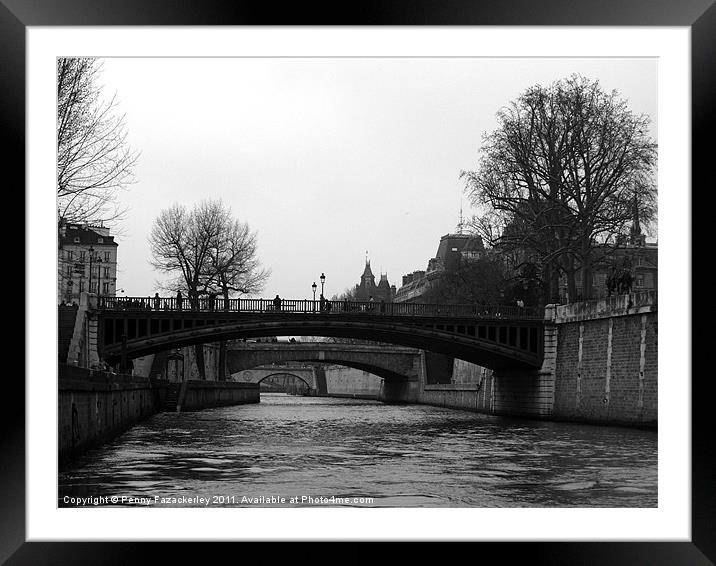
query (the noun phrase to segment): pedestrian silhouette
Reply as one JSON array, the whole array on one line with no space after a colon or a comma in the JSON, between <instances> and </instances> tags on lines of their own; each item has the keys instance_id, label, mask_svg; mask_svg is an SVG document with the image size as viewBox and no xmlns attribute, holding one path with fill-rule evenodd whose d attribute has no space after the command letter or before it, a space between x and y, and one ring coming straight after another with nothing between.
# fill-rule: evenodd
<instances>
[{"instance_id":1,"label":"pedestrian silhouette","mask_svg":"<svg viewBox=\"0 0 716 566\"><path fill-rule=\"evenodd\" d=\"M276 311L280 311L281 310L282 300L279 296L278 294L277 294L273 301L274 307L274 308Z\"/></svg>"},{"instance_id":2,"label":"pedestrian silhouette","mask_svg":"<svg viewBox=\"0 0 716 566\"><path fill-rule=\"evenodd\" d=\"M177 309L180 310L182 309L183 297L181 291L182 290L178 290L176 295Z\"/></svg>"},{"instance_id":3,"label":"pedestrian silhouette","mask_svg":"<svg viewBox=\"0 0 716 566\"><path fill-rule=\"evenodd\" d=\"M156 310L160 310L160 298L158 292L156 292L154 298L154 309Z\"/></svg>"},{"instance_id":4,"label":"pedestrian silhouette","mask_svg":"<svg viewBox=\"0 0 716 566\"><path fill-rule=\"evenodd\" d=\"M209 310L211 310L213 311L215 307L215 304L216 294L212 292L213 293L209 293Z\"/></svg>"},{"instance_id":5,"label":"pedestrian silhouette","mask_svg":"<svg viewBox=\"0 0 716 566\"><path fill-rule=\"evenodd\" d=\"M622 259L622 266L618 273L617 284L617 294L630 294L632 289L633 280L633 276L631 272L631 261L627 258Z\"/></svg>"},{"instance_id":6,"label":"pedestrian silhouette","mask_svg":"<svg viewBox=\"0 0 716 566\"><path fill-rule=\"evenodd\" d=\"M618 282L619 294L627 294L631 293L633 282L633 277L629 270L623 269Z\"/></svg>"},{"instance_id":7,"label":"pedestrian silhouette","mask_svg":"<svg viewBox=\"0 0 716 566\"><path fill-rule=\"evenodd\" d=\"M613 293L617 292L618 288L619 279L616 267L615 265L612 265L606 280L607 296L611 296Z\"/></svg>"}]
</instances>

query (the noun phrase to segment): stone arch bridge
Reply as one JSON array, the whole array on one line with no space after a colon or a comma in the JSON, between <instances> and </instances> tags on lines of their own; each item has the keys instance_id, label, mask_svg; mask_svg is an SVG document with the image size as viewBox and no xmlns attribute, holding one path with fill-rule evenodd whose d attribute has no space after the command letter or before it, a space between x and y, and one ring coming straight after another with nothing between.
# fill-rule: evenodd
<instances>
[{"instance_id":1,"label":"stone arch bridge","mask_svg":"<svg viewBox=\"0 0 716 566\"><path fill-rule=\"evenodd\" d=\"M369 345L320 342L246 343L236 341L227 345L227 367L230 374L274 363L301 362L342 365L365 371L383 378L387 381L413 381L419 378L421 370L421 351L417 349L387 345Z\"/></svg>"},{"instance_id":2,"label":"stone arch bridge","mask_svg":"<svg viewBox=\"0 0 716 566\"><path fill-rule=\"evenodd\" d=\"M544 315L526 308L492 306L401 303L368 303L341 301L284 300L278 309L267 299L235 299L211 303L201 300L180 304L173 298L159 298L101 297L92 312L91 321L95 326L97 349L100 357L112 363L180 347L203 343L254 337L304 335L353 338L430 351L444 354L496 370L540 368L543 356Z\"/></svg>"},{"instance_id":3,"label":"stone arch bridge","mask_svg":"<svg viewBox=\"0 0 716 566\"><path fill-rule=\"evenodd\" d=\"M322 392L315 367L305 364L271 364L273 365L258 366L232 373L232 381L247 383L259 384L266 379L279 376L291 376L303 382L307 387L311 394L316 394L325 393L325 386Z\"/></svg>"}]
</instances>

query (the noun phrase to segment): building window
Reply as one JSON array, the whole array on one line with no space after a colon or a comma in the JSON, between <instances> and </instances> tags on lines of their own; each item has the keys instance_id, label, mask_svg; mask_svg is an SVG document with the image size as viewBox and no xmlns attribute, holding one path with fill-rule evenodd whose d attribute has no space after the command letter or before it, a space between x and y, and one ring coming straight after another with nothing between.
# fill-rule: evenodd
<instances>
[{"instance_id":1,"label":"building window","mask_svg":"<svg viewBox=\"0 0 716 566\"><path fill-rule=\"evenodd\" d=\"M106 262L110 262L110 252L104 252L104 261Z\"/></svg>"},{"instance_id":2,"label":"building window","mask_svg":"<svg viewBox=\"0 0 716 566\"><path fill-rule=\"evenodd\" d=\"M98 244L102 244L103 243L103 239L102 237L98 237L97 242Z\"/></svg>"},{"instance_id":3,"label":"building window","mask_svg":"<svg viewBox=\"0 0 716 566\"><path fill-rule=\"evenodd\" d=\"M74 237L74 243L80 243L80 238L78 237Z\"/></svg>"},{"instance_id":4,"label":"building window","mask_svg":"<svg viewBox=\"0 0 716 566\"><path fill-rule=\"evenodd\" d=\"M80 253L79 251L79 260L83 262L85 261L86 252L85 251L81 251Z\"/></svg>"},{"instance_id":5,"label":"building window","mask_svg":"<svg viewBox=\"0 0 716 566\"><path fill-rule=\"evenodd\" d=\"M71 261L73 258L73 251L69 250L67 252L67 259Z\"/></svg>"},{"instance_id":6,"label":"building window","mask_svg":"<svg viewBox=\"0 0 716 566\"><path fill-rule=\"evenodd\" d=\"M104 282L102 285L102 293L105 295L109 294L109 282Z\"/></svg>"},{"instance_id":7,"label":"building window","mask_svg":"<svg viewBox=\"0 0 716 566\"><path fill-rule=\"evenodd\" d=\"M84 281L82 280L80 280L79 285L79 293L84 292Z\"/></svg>"},{"instance_id":8,"label":"building window","mask_svg":"<svg viewBox=\"0 0 716 566\"><path fill-rule=\"evenodd\" d=\"M642 275L638 275L636 281L636 286L639 288L644 287L644 276Z\"/></svg>"},{"instance_id":9,"label":"building window","mask_svg":"<svg viewBox=\"0 0 716 566\"><path fill-rule=\"evenodd\" d=\"M108 267L104 267L104 276L105 278L109 278L110 276L110 268Z\"/></svg>"},{"instance_id":10,"label":"building window","mask_svg":"<svg viewBox=\"0 0 716 566\"><path fill-rule=\"evenodd\" d=\"M90 286L90 293L96 293L97 287L97 282L92 282Z\"/></svg>"}]
</instances>

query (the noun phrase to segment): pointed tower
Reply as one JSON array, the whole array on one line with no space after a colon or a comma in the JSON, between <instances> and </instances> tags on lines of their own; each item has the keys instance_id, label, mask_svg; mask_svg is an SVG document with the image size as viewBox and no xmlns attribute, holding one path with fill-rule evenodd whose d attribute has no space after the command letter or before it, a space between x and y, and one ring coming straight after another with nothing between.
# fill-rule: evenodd
<instances>
[{"instance_id":1,"label":"pointed tower","mask_svg":"<svg viewBox=\"0 0 716 566\"><path fill-rule=\"evenodd\" d=\"M364 271L361 277L361 286L365 289L370 293L375 286L375 278L370 266L370 260L366 259Z\"/></svg>"},{"instance_id":2,"label":"pointed tower","mask_svg":"<svg viewBox=\"0 0 716 566\"><path fill-rule=\"evenodd\" d=\"M394 292L390 285L387 277L387 273L383 274L381 269L380 280L378 286L378 296L386 302L393 302Z\"/></svg>"},{"instance_id":3,"label":"pointed tower","mask_svg":"<svg viewBox=\"0 0 716 566\"><path fill-rule=\"evenodd\" d=\"M463 213L462 198L460 201L459 218L458 216L457 233L463 236L464 232L464 226Z\"/></svg>"},{"instance_id":4,"label":"pointed tower","mask_svg":"<svg viewBox=\"0 0 716 566\"><path fill-rule=\"evenodd\" d=\"M630 243L635 246L645 246L645 237L641 230L640 224L638 200L636 193L634 194L633 209L633 221L630 230Z\"/></svg>"}]
</instances>

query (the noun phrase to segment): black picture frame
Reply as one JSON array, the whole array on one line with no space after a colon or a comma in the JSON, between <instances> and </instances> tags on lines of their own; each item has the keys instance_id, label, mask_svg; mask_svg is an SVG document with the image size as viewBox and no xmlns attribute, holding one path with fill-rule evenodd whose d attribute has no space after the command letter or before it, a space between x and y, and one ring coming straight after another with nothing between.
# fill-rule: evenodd
<instances>
[{"instance_id":1,"label":"black picture frame","mask_svg":"<svg viewBox=\"0 0 716 566\"><path fill-rule=\"evenodd\" d=\"M0 112L7 170L12 176L7 185L15 195L25 180L25 114L25 30L29 26L204 25L430 25L690 26L692 57L692 186L706 186L714 184L707 172L713 157L710 150L714 122L715 76L711 66L716 58L716 9L711 0L604 0L597 2L566 0L508 0L497 2L409 0L322 4L251 2L239 0L229 3L206 0L171 1L111 0L0 0ZM716 471L713 464L714 444L711 435L712 380L707 372L692 379L692 533L691 542L521 542L463 543L480 546L467 551L473 559L544 564L665 564L712 564L716 562ZM207 561L206 544L131 543L25 542L25 387L17 370L6 370L0 445L0 561L11 566L22 564L120 564L141 562L150 557L148 546L160 551L164 563ZM352 542L309 550L301 543L272 544L271 560L292 559L304 554L311 559L362 563L385 554L385 543ZM414 544L402 549L401 561L414 557L459 559L453 548L447 556L442 546ZM231 559L243 560L249 548L267 552L260 543L223 543L236 552ZM684 360L685 374L671 378L691 379L692 360ZM14 266L14 288L23 276ZM18 207L25 210L24 197ZM687 300L681 308L692 308Z\"/></svg>"}]
</instances>

